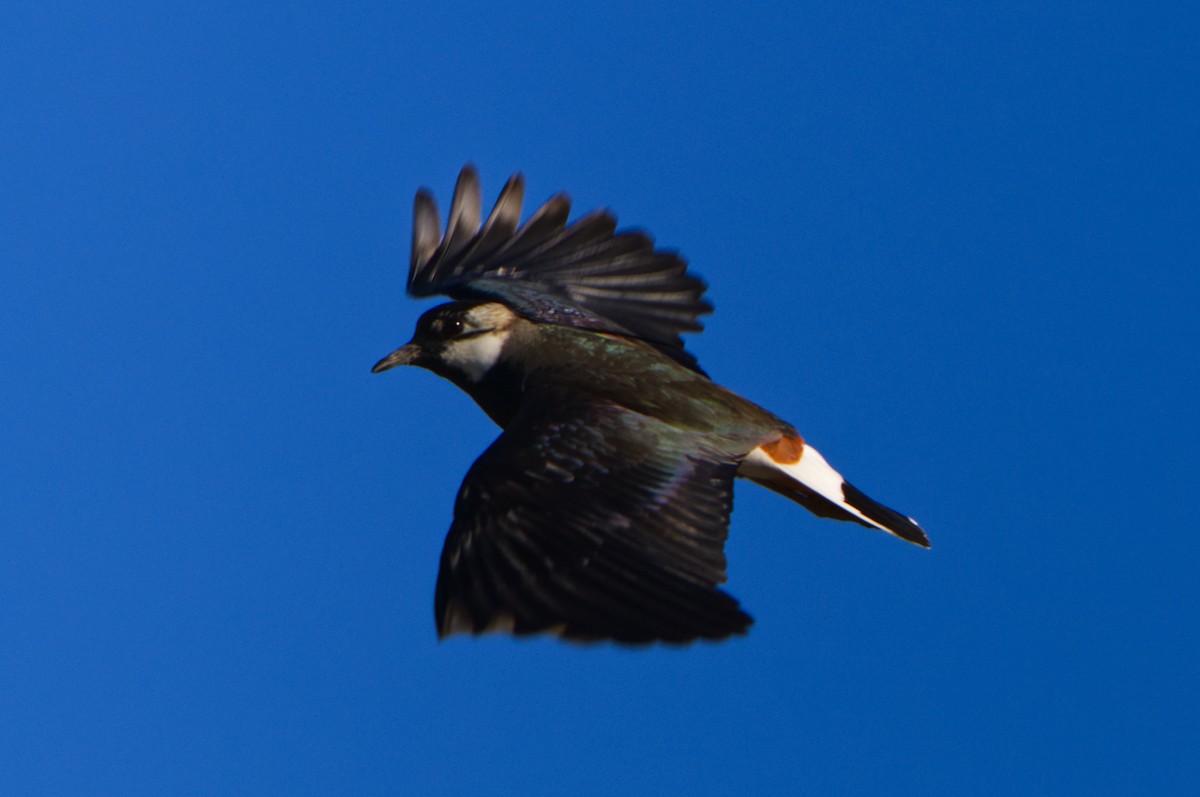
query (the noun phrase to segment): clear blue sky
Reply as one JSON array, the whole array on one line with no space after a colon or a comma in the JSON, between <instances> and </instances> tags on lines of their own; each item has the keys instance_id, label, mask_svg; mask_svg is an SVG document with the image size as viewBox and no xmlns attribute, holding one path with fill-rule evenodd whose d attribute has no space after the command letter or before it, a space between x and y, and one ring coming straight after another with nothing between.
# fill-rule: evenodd
<instances>
[{"instance_id":1,"label":"clear blue sky","mask_svg":"<svg viewBox=\"0 0 1200 797\"><path fill-rule=\"evenodd\" d=\"M1197 787L1199 361L1200 29L1190 3L852 3L769 3L8 3L0 18L0 786L3 794L1183 794ZM436 643L431 608L437 560L460 477L497 432L464 395L425 372L368 373L373 362L407 339L424 304L404 298L412 192L424 183L445 201L464 162L478 164L489 202L512 170L526 172L531 202L568 189L580 212L602 204L687 255L718 309L691 347L715 378L790 420L862 489L923 521L935 545L930 553L858 527L817 519L774 494L740 483L729 545L731 589L758 621L749 637L726 644L642 651L496 638Z\"/></svg>"}]
</instances>

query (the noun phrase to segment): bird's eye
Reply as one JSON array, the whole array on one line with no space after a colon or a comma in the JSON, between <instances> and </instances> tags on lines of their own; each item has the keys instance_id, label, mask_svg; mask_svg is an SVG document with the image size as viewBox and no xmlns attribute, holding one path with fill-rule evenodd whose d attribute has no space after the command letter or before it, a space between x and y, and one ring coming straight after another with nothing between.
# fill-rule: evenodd
<instances>
[{"instance_id":1,"label":"bird's eye","mask_svg":"<svg viewBox=\"0 0 1200 797\"><path fill-rule=\"evenodd\" d=\"M446 322L444 328L445 334L449 337L457 336L463 332L465 328L463 321L459 319L451 319Z\"/></svg>"}]
</instances>

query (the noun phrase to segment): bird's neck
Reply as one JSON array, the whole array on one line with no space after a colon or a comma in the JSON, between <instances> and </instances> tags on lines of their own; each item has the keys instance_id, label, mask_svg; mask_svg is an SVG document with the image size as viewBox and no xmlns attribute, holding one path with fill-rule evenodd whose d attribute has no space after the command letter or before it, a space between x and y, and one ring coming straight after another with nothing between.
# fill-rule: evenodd
<instances>
[{"instance_id":1,"label":"bird's neck","mask_svg":"<svg viewBox=\"0 0 1200 797\"><path fill-rule=\"evenodd\" d=\"M520 406L524 392L524 377L520 370L501 361L487 371L479 381L475 382L458 375L450 376L451 380L472 398L494 422L502 428L506 428Z\"/></svg>"}]
</instances>

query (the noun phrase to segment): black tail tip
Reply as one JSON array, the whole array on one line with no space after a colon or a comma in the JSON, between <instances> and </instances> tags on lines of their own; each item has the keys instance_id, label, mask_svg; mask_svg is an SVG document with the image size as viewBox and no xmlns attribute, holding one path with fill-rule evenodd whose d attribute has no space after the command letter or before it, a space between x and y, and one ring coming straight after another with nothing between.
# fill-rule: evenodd
<instances>
[{"instance_id":1,"label":"black tail tip","mask_svg":"<svg viewBox=\"0 0 1200 797\"><path fill-rule=\"evenodd\" d=\"M846 502L872 521L881 525L897 537L927 549L931 547L929 538L925 531L912 519L875 501L848 483L843 483L842 488Z\"/></svg>"}]
</instances>

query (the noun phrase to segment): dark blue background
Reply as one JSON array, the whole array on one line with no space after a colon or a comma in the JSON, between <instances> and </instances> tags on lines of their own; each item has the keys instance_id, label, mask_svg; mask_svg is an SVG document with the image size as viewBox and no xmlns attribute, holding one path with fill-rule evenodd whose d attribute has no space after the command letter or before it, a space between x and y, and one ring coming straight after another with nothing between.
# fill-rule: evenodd
<instances>
[{"instance_id":1,"label":"dark blue background","mask_svg":"<svg viewBox=\"0 0 1200 797\"><path fill-rule=\"evenodd\" d=\"M10 3L0 17L0 776L3 794L1158 794L1190 792L1197 782L1197 447L1199 27L1190 3L495 4L491 3L36 3ZM426 183L446 202L459 167L478 163L489 203L512 170L527 173L531 203L566 188L582 211L604 204L689 258L719 309L691 346L713 377L789 419L861 488L923 521L935 544L930 553L848 524L819 520L775 495L742 483L729 544L731 590L758 619L750 636L724 645L642 651L494 638L436 643L430 610L438 554L460 477L497 431L463 394L425 372L367 373L374 361L407 339L423 305L403 297L412 192Z\"/></svg>"}]
</instances>

